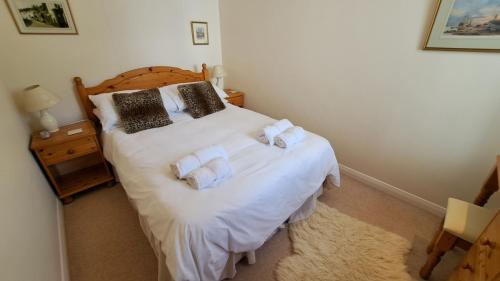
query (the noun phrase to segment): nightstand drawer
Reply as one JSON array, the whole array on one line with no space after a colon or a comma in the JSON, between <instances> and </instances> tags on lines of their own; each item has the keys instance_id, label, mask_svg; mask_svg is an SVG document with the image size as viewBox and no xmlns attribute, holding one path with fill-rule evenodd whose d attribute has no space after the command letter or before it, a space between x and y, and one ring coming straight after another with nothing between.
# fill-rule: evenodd
<instances>
[{"instance_id":1,"label":"nightstand drawer","mask_svg":"<svg viewBox=\"0 0 500 281\"><path fill-rule=\"evenodd\" d=\"M225 99L230 103L233 105L241 107L244 107L244 98L245 94L243 92L230 89L225 89L224 91L226 92L227 96Z\"/></svg>"},{"instance_id":2,"label":"nightstand drawer","mask_svg":"<svg viewBox=\"0 0 500 281\"><path fill-rule=\"evenodd\" d=\"M58 145L51 146L43 148L37 150L41 158L42 158L46 165L50 165L63 162L72 159L88 154L98 151L98 146L94 138L95 137L86 137L81 139L80 139Z\"/></svg>"},{"instance_id":3,"label":"nightstand drawer","mask_svg":"<svg viewBox=\"0 0 500 281\"><path fill-rule=\"evenodd\" d=\"M468 251L466 256L459 267L455 271L449 280L450 281L495 281L500 280L500 269L499 265L500 263L499 238L498 233L500 233L500 213L499 211L495 217Z\"/></svg>"},{"instance_id":4,"label":"nightstand drawer","mask_svg":"<svg viewBox=\"0 0 500 281\"><path fill-rule=\"evenodd\" d=\"M480 270L479 272L480 278L484 277L486 281L491 281L500 280L500 261L500 219L495 219L488 227L486 231L482 234L479 240L479 264Z\"/></svg>"},{"instance_id":5,"label":"nightstand drawer","mask_svg":"<svg viewBox=\"0 0 500 281\"><path fill-rule=\"evenodd\" d=\"M238 96L230 97L227 98L228 102L234 105L242 107L244 104L244 96L242 95Z\"/></svg>"}]
</instances>

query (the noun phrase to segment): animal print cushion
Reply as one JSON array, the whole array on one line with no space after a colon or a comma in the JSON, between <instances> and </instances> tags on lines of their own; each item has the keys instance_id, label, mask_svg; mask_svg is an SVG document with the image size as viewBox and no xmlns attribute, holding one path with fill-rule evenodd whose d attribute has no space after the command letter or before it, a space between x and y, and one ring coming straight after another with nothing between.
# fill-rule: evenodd
<instances>
[{"instance_id":1,"label":"animal print cushion","mask_svg":"<svg viewBox=\"0 0 500 281\"><path fill-rule=\"evenodd\" d=\"M119 116L126 133L131 134L144 130L154 128L166 126L172 123L167 112L164 107L160 93L158 89L151 89L132 93L118 94L113 94L113 99Z\"/></svg>"},{"instance_id":2,"label":"animal print cushion","mask_svg":"<svg viewBox=\"0 0 500 281\"><path fill-rule=\"evenodd\" d=\"M212 113L225 109L225 105L224 104L213 87L211 83L207 82L200 82L202 83L197 83L177 86L181 97L184 101L188 110L193 118L199 118Z\"/></svg>"}]
</instances>

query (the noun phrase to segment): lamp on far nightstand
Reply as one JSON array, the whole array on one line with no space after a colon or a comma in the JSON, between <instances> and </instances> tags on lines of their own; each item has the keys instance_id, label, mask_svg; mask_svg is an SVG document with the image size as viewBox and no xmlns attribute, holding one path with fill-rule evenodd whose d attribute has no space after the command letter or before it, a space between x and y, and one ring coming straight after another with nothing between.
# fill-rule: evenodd
<instances>
[{"instance_id":1,"label":"lamp on far nightstand","mask_svg":"<svg viewBox=\"0 0 500 281\"><path fill-rule=\"evenodd\" d=\"M48 109L53 106L60 102L60 97L44 89L38 85L33 85L24 89L24 107L27 112L40 112L40 117L39 122L47 131L52 132L57 132L59 129L57 121L53 116L49 114Z\"/></svg>"},{"instance_id":2,"label":"lamp on far nightstand","mask_svg":"<svg viewBox=\"0 0 500 281\"><path fill-rule=\"evenodd\" d=\"M219 82L220 78L227 76L227 73L223 67L223 65L215 65L213 68L213 77L217 78L216 85L219 86Z\"/></svg>"}]
</instances>

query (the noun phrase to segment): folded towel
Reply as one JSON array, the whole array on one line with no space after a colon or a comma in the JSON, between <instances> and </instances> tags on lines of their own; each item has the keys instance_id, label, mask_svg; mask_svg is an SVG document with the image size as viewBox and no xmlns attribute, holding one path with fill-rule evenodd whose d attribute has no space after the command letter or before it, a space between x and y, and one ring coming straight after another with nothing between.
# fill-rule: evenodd
<instances>
[{"instance_id":1,"label":"folded towel","mask_svg":"<svg viewBox=\"0 0 500 281\"><path fill-rule=\"evenodd\" d=\"M214 185L217 179L217 175L210 169L207 167L201 167L197 169L196 169L190 173L189 174L186 178L187 181L190 186L199 190L209 187Z\"/></svg>"},{"instance_id":2,"label":"folded towel","mask_svg":"<svg viewBox=\"0 0 500 281\"><path fill-rule=\"evenodd\" d=\"M274 124L274 126L278 128L280 132L283 132L288 129L294 126L293 125L288 119L282 119Z\"/></svg>"},{"instance_id":3,"label":"folded towel","mask_svg":"<svg viewBox=\"0 0 500 281\"><path fill-rule=\"evenodd\" d=\"M180 159L174 163L170 165L171 169L174 173L179 179L184 179L189 173L203 165L213 159L218 158L228 159L227 151L221 146L211 146L199 150Z\"/></svg>"},{"instance_id":4,"label":"folded towel","mask_svg":"<svg viewBox=\"0 0 500 281\"><path fill-rule=\"evenodd\" d=\"M263 130L265 139L265 143L272 145L274 144L274 138L281 133L278 128L272 125L268 126L265 126Z\"/></svg>"},{"instance_id":5,"label":"folded towel","mask_svg":"<svg viewBox=\"0 0 500 281\"><path fill-rule=\"evenodd\" d=\"M275 137L291 127L293 127L293 124L287 119L283 119L271 125L264 127L263 131L261 135L259 135L258 139L259 141L267 144L272 145L274 144Z\"/></svg>"},{"instance_id":6,"label":"folded towel","mask_svg":"<svg viewBox=\"0 0 500 281\"><path fill-rule=\"evenodd\" d=\"M275 138L275 142L278 147L283 148L289 148L305 139L305 133L303 129L303 128L295 126L295 127L290 128L280 134Z\"/></svg>"},{"instance_id":7,"label":"folded towel","mask_svg":"<svg viewBox=\"0 0 500 281\"><path fill-rule=\"evenodd\" d=\"M202 165L201 164L198 158L192 154L190 154L180 159L176 162L170 165L171 169L177 177L177 178L182 179L186 177L189 173L198 168Z\"/></svg>"},{"instance_id":8,"label":"folded towel","mask_svg":"<svg viewBox=\"0 0 500 281\"><path fill-rule=\"evenodd\" d=\"M199 160L201 164L202 165L203 165L213 159L221 157L227 160L228 158L227 152L225 150L222 146L218 145L214 145L206 148L201 149L193 153Z\"/></svg>"},{"instance_id":9,"label":"folded towel","mask_svg":"<svg viewBox=\"0 0 500 281\"><path fill-rule=\"evenodd\" d=\"M266 144L269 144L269 142L264 133L262 131L262 134L257 137L259 138L257 138L259 142Z\"/></svg>"},{"instance_id":10,"label":"folded towel","mask_svg":"<svg viewBox=\"0 0 500 281\"><path fill-rule=\"evenodd\" d=\"M216 176L216 183L214 184L217 184L232 176L232 170L227 160L223 158L217 158L208 162L205 166L211 170L213 171Z\"/></svg>"}]
</instances>

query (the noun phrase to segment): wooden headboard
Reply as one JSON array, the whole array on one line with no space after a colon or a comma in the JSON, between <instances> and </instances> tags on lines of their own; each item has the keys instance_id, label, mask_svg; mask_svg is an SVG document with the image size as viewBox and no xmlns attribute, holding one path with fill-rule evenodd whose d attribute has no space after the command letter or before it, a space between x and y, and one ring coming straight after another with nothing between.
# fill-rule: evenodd
<instances>
[{"instance_id":1,"label":"wooden headboard","mask_svg":"<svg viewBox=\"0 0 500 281\"><path fill-rule=\"evenodd\" d=\"M106 80L94 87L85 87L80 77L75 77L74 80L79 97L88 118L96 123L97 118L93 113L94 106L87 96L124 90L147 89L160 87L172 84L192 82L209 80L209 74L206 64L202 64L202 72L199 73L174 67L164 66L158 66L139 68L125 72L111 79Z\"/></svg>"}]
</instances>

